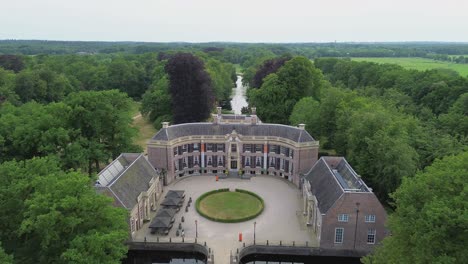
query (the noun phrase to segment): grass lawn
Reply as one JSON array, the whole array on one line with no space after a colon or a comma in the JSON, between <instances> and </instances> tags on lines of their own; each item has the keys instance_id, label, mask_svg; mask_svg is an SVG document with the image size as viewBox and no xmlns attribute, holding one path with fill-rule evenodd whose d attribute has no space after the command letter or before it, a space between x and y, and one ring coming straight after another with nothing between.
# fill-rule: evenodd
<instances>
[{"instance_id":1,"label":"grass lawn","mask_svg":"<svg viewBox=\"0 0 468 264\"><path fill-rule=\"evenodd\" d=\"M205 197L200 201L199 208L200 211L209 216L219 219L223 219L228 220L245 218L256 214L262 210L263 206L260 200L252 195L246 193L238 192L220 192L211 194Z\"/></svg>"},{"instance_id":2,"label":"grass lawn","mask_svg":"<svg viewBox=\"0 0 468 264\"><path fill-rule=\"evenodd\" d=\"M352 58L352 60L359 61L366 61L379 63L383 64L384 63L396 64L408 69L413 69L423 71L423 70L440 68L447 69L451 69L457 72L462 76L467 77L468 75L468 64L458 64L449 62L445 62L424 58L400 58L386 57L380 58L368 57L363 58Z\"/></svg>"},{"instance_id":3,"label":"grass lawn","mask_svg":"<svg viewBox=\"0 0 468 264\"><path fill-rule=\"evenodd\" d=\"M142 117L139 111L140 103L138 102L134 102L132 106L133 126L137 128L139 132L138 136L135 138L135 142L134 143L142 147L144 151L145 154L147 150L146 148L147 142L151 137L155 135L157 131L151 123L146 118Z\"/></svg>"}]
</instances>

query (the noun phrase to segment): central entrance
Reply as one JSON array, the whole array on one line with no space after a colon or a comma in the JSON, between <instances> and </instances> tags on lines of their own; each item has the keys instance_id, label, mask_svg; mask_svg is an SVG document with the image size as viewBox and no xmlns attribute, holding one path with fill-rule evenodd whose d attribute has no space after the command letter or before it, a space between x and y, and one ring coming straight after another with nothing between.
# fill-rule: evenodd
<instances>
[{"instance_id":1,"label":"central entrance","mask_svg":"<svg viewBox=\"0 0 468 264\"><path fill-rule=\"evenodd\" d=\"M232 160L231 163L231 170L236 170L237 168L237 160Z\"/></svg>"}]
</instances>

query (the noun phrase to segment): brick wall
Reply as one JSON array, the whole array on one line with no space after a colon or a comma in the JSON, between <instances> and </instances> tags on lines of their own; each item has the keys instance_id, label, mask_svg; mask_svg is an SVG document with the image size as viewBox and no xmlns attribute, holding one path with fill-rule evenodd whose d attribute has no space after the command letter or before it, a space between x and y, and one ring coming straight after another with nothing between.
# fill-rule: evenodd
<instances>
[{"instance_id":1,"label":"brick wall","mask_svg":"<svg viewBox=\"0 0 468 264\"><path fill-rule=\"evenodd\" d=\"M386 234L385 223L387 215L383 207L376 197L373 193L344 193L328 211L323 218L320 245L325 248L344 249L354 249L370 251L377 244L383 239ZM335 243L335 230L338 226L344 228L344 232L343 243ZM375 244L367 244L367 235L368 229L376 229L376 239ZM372 214L376 216L375 223L365 223L365 215L370 215ZM338 214L349 214L348 222L338 222ZM359 213L356 212L356 203L359 203ZM356 221L357 217L357 231L355 234ZM356 236L356 243L354 248L354 242Z\"/></svg>"}]
</instances>

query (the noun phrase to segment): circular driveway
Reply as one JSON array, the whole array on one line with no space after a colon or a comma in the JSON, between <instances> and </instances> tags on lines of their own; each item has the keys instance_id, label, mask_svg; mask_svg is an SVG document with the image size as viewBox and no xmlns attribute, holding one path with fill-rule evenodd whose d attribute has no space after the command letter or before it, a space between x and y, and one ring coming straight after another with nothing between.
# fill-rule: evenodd
<instances>
[{"instance_id":1,"label":"circular driveway","mask_svg":"<svg viewBox=\"0 0 468 264\"><path fill-rule=\"evenodd\" d=\"M208 220L197 213L193 202L188 212L184 212L186 203L176 217L176 227L180 221L182 214L186 220L182 224L187 238L195 238L195 219L198 223L198 237L200 241L207 241L208 246L215 252L215 261L223 261L229 259L230 252L242 247L242 243L238 241L240 232L243 236L243 241L247 244L253 243L254 233L254 222L256 222L256 242L263 244L268 240L270 244L279 244L280 239L285 244L292 244L292 240L299 244L303 244L307 241L311 246L318 244L309 232L302 219L302 197L299 189L289 182L281 178L272 176L257 176L247 180L233 178L221 179L217 182L213 176L193 176L179 180L164 188L164 195L169 190L185 190L186 194L186 202L190 196L194 202L199 196L208 191L223 188L228 188L232 190L239 188L251 191L262 197L265 203L264 211L256 218L242 223L221 223ZM175 231L174 227L170 235Z\"/></svg>"}]
</instances>

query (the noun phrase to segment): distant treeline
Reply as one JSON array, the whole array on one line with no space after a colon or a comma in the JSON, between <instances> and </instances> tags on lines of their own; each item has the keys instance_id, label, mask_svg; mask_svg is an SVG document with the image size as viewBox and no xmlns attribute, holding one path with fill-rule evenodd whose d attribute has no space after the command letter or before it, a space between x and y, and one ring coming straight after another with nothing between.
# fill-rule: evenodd
<instances>
[{"instance_id":1,"label":"distant treeline","mask_svg":"<svg viewBox=\"0 0 468 264\"><path fill-rule=\"evenodd\" d=\"M466 63L467 59L458 57L454 58L448 55L468 55L468 43L418 42L372 43L282 43L275 44L267 43L231 43L227 42L193 43L178 42L168 43L134 42L100 42L66 41L22 40L0 40L0 54L21 54L26 55L49 54L102 54L121 53L140 54L152 52L162 52L178 50L184 52L190 52L203 51L214 54L226 61L237 64L247 63L254 57L270 54L276 56L286 54L302 56L309 58L330 57L422 57L440 60L446 59L459 63Z\"/></svg>"}]
</instances>

